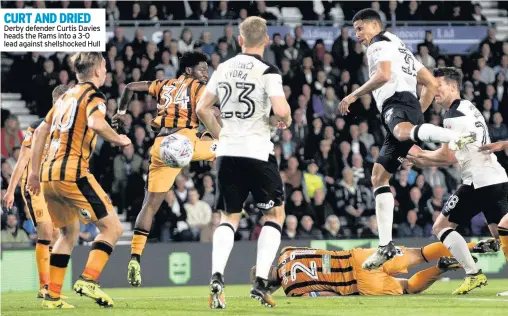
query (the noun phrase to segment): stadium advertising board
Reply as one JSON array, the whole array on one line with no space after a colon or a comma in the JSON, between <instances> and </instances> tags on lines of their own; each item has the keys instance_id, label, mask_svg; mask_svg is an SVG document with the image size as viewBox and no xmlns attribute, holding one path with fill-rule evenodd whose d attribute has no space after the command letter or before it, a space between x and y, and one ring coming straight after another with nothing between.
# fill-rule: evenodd
<instances>
[{"instance_id":1,"label":"stadium advertising board","mask_svg":"<svg viewBox=\"0 0 508 316\"><path fill-rule=\"evenodd\" d=\"M397 27L390 30L397 35L416 52L418 43L421 43L425 37L425 30L431 30L434 35L434 43L440 47L442 53L455 54L462 54L470 52L477 49L479 44L487 34L487 26L408 26L406 27ZM304 29L303 37L308 43L312 47L317 39L323 39L327 49L331 49L334 41L340 34L340 28L336 27L316 26L305 26ZM179 38L181 32L184 27L143 27L142 29L147 40L158 43L161 39L164 30L171 29L173 38ZM201 33L204 31L210 32L213 40L216 41L224 35L224 26L190 26L194 39L199 39ZM268 26L268 33L271 39L274 33L279 33L283 36L288 33L294 34L294 29L288 26ZM137 28L133 27L123 27L125 31L125 35L128 39L132 39ZM113 37L113 29L109 28L107 31L108 38ZM350 37L355 38L354 33L352 28L350 28ZM235 27L233 32L238 33L238 28Z\"/></svg>"},{"instance_id":2,"label":"stadium advertising board","mask_svg":"<svg viewBox=\"0 0 508 316\"><path fill-rule=\"evenodd\" d=\"M148 244L144 251L142 262L143 287L162 286L207 285L210 279L211 265L212 243L159 243L157 244ZM2 269L2 291L22 291L38 289L38 281L34 250L3 250L1 263ZM228 284L248 284L250 268L255 264L257 244L253 242L235 242L226 270ZM130 257L130 246L121 245L116 247L101 276L100 282L103 287L128 287L127 278L127 264ZM343 250L355 248L376 248L379 240L354 240L308 241L299 241L285 242L281 243L281 249L286 246L298 246L332 250ZM478 265L489 278L502 278L508 276L508 266L502 252L492 254L476 254L479 260ZM70 290L71 286L79 277L87 260L90 247L79 246L74 249L73 254L64 285L64 291ZM423 239L398 239L395 244L410 247L420 247L435 241ZM464 275L462 270L449 272L444 276L452 279L461 279ZM410 270L408 276L420 270L428 267L432 264L426 264Z\"/></svg>"}]
</instances>

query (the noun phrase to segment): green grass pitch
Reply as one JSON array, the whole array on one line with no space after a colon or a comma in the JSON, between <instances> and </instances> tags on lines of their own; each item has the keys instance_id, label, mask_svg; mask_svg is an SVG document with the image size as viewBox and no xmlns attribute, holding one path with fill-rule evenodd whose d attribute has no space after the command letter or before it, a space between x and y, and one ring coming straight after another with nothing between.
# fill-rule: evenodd
<instances>
[{"instance_id":1,"label":"green grass pitch","mask_svg":"<svg viewBox=\"0 0 508 316\"><path fill-rule=\"evenodd\" d=\"M73 293L63 293L69 296L68 302L76 306L75 310L55 311L41 309L41 301L35 298L36 292L1 293L1 315L48 315L52 314L65 315L124 315L128 316L149 315L301 315L309 316L338 315L363 315L390 316L399 315L410 316L439 315L448 316L457 315L464 316L469 315L490 316L501 315L508 316L508 297L496 297L496 293L508 290L508 279L490 281L488 286L478 289L465 296L452 296L451 292L459 285L460 281L437 282L423 294L415 295L372 297L354 296L350 297L294 298L286 298L280 290L276 293L277 306L272 309L261 306L258 302L248 297L250 286L226 286L227 310L209 310L208 305L208 287L203 286L191 287L104 289L115 301L115 307L111 309L102 309L88 298L80 297Z\"/></svg>"}]
</instances>

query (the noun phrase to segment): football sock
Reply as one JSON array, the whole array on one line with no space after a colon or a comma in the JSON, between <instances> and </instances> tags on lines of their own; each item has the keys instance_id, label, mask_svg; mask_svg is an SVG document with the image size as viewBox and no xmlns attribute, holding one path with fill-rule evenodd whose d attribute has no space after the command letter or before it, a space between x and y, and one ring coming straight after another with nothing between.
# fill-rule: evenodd
<instances>
[{"instance_id":1,"label":"football sock","mask_svg":"<svg viewBox=\"0 0 508 316\"><path fill-rule=\"evenodd\" d=\"M60 296L69 260L70 260L70 255L66 254L50 254L50 280L48 290L49 295L53 298L59 298Z\"/></svg>"},{"instance_id":2,"label":"football sock","mask_svg":"<svg viewBox=\"0 0 508 316\"><path fill-rule=\"evenodd\" d=\"M113 250L113 247L108 243L104 241L95 241L92 246L92 249L89 255L88 260L82 275L83 278L89 280L97 281Z\"/></svg>"},{"instance_id":3,"label":"football sock","mask_svg":"<svg viewBox=\"0 0 508 316\"><path fill-rule=\"evenodd\" d=\"M226 222L222 222L216 229L213 236L212 264L212 274L219 273L223 275L229 257L234 244L235 229L233 225Z\"/></svg>"},{"instance_id":4,"label":"football sock","mask_svg":"<svg viewBox=\"0 0 508 316\"><path fill-rule=\"evenodd\" d=\"M501 248L504 254L507 261L508 261L508 228L506 228L498 226L499 237L501 242Z\"/></svg>"},{"instance_id":5,"label":"football sock","mask_svg":"<svg viewBox=\"0 0 508 316\"><path fill-rule=\"evenodd\" d=\"M268 279L270 268L274 260L280 245L281 239L281 233L282 229L279 224L271 221L266 221L260 233L258 240L257 249L256 272L256 277L259 277L265 280L269 280Z\"/></svg>"},{"instance_id":6,"label":"football sock","mask_svg":"<svg viewBox=\"0 0 508 316\"><path fill-rule=\"evenodd\" d=\"M131 245L131 259L135 259L139 262L141 256L146 244L148 235L149 235L149 231L144 230L142 229L136 228L135 230L134 228L134 233Z\"/></svg>"},{"instance_id":7,"label":"football sock","mask_svg":"<svg viewBox=\"0 0 508 316\"><path fill-rule=\"evenodd\" d=\"M49 284L50 266L50 252L49 248L50 242L49 240L42 240L38 239L35 250L35 254L37 266L39 277L40 288L41 288Z\"/></svg>"},{"instance_id":8,"label":"football sock","mask_svg":"<svg viewBox=\"0 0 508 316\"><path fill-rule=\"evenodd\" d=\"M423 124L414 126L410 134L410 138L415 142L448 143L454 140L458 135L458 134L448 129L443 128L429 123L425 123Z\"/></svg>"},{"instance_id":9,"label":"football sock","mask_svg":"<svg viewBox=\"0 0 508 316\"><path fill-rule=\"evenodd\" d=\"M479 270L476 265L469 251L468 246L466 242L463 237L452 228L445 228L437 236L441 241L450 251L450 252L458 261L464 268L467 274L476 274Z\"/></svg>"},{"instance_id":10,"label":"football sock","mask_svg":"<svg viewBox=\"0 0 508 316\"><path fill-rule=\"evenodd\" d=\"M408 284L407 291L408 293L413 294L419 293L425 290L431 286L435 281L439 279L439 276L444 272L436 266L433 267L420 271L415 274L408 280Z\"/></svg>"},{"instance_id":11,"label":"football sock","mask_svg":"<svg viewBox=\"0 0 508 316\"><path fill-rule=\"evenodd\" d=\"M378 227L379 237L379 246L386 246L392 239L393 214L394 206L394 198L389 186L387 184L386 186L382 186L375 189L374 192L376 204L376 215Z\"/></svg>"},{"instance_id":12,"label":"football sock","mask_svg":"<svg viewBox=\"0 0 508 316\"><path fill-rule=\"evenodd\" d=\"M421 252L423 257L425 261L430 262L438 260L441 257L446 256L444 257L449 257L453 256L443 243L439 242L435 242L435 243L430 244L421 248ZM468 249L472 249L476 244L476 242L471 242L467 244L468 248Z\"/></svg>"}]
</instances>

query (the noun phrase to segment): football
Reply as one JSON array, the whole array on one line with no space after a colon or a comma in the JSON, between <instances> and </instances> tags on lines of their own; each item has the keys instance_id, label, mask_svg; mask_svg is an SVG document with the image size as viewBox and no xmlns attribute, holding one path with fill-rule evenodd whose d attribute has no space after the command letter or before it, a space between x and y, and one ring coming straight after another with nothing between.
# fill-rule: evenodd
<instances>
[{"instance_id":1,"label":"football","mask_svg":"<svg viewBox=\"0 0 508 316\"><path fill-rule=\"evenodd\" d=\"M189 138L183 135L177 134L173 134L165 137L161 143L160 148L160 156L162 160L168 165L173 168L182 168L186 166L191 162L194 151L193 146Z\"/></svg>"}]
</instances>

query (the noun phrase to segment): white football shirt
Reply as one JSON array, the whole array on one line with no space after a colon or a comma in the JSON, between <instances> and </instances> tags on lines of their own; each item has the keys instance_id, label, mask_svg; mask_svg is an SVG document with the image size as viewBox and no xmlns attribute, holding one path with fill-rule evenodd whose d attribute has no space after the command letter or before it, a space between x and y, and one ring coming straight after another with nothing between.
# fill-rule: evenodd
<instances>
[{"instance_id":1,"label":"white football shirt","mask_svg":"<svg viewBox=\"0 0 508 316\"><path fill-rule=\"evenodd\" d=\"M373 76L377 69L378 63L382 61L387 61L391 62L391 73L390 80L381 87L373 91L373 95L379 111L381 112L384 102L396 92L411 92L416 98L417 78L417 73L423 66L414 56L410 50L405 45L396 35L388 32L381 32L372 39L367 51L369 73L369 77Z\"/></svg>"},{"instance_id":2,"label":"white football shirt","mask_svg":"<svg viewBox=\"0 0 508 316\"><path fill-rule=\"evenodd\" d=\"M508 182L508 177L505 170L499 163L495 154L489 154L477 151L479 147L490 142L490 138L487 125L483 116L473 104L467 100L455 100L448 111L445 113L443 124L445 128L450 129L461 134L472 132L476 133L476 142L467 145L461 150L455 152L455 156L461 168L461 175L463 183L468 185L473 184L475 188L478 188L500 183Z\"/></svg>"},{"instance_id":3,"label":"white football shirt","mask_svg":"<svg viewBox=\"0 0 508 316\"><path fill-rule=\"evenodd\" d=\"M269 114L272 106L269 97L278 96L284 96L281 76L278 68L264 61L261 56L242 53L220 64L208 82L206 89L218 97L220 101L221 116L223 124L219 138L219 142L216 155L221 156L246 157L266 161L273 152L273 144L270 139L270 133Z\"/></svg>"}]
</instances>

